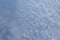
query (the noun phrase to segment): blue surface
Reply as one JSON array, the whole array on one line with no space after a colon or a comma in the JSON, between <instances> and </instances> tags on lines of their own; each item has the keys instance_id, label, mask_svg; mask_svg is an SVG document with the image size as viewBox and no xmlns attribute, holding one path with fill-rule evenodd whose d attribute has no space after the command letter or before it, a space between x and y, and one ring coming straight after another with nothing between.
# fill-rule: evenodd
<instances>
[{"instance_id":1,"label":"blue surface","mask_svg":"<svg viewBox=\"0 0 60 40\"><path fill-rule=\"evenodd\" d=\"M59 32L60 28L60 0L0 0L0 40L60 40L60 30Z\"/></svg>"}]
</instances>

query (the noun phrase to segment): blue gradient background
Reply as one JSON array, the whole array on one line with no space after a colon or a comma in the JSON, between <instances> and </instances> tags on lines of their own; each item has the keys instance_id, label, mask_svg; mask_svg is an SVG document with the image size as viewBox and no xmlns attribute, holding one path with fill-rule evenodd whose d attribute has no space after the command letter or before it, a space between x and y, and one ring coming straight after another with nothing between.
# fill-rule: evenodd
<instances>
[{"instance_id":1,"label":"blue gradient background","mask_svg":"<svg viewBox=\"0 0 60 40\"><path fill-rule=\"evenodd\" d=\"M60 40L60 0L0 0L0 40Z\"/></svg>"}]
</instances>

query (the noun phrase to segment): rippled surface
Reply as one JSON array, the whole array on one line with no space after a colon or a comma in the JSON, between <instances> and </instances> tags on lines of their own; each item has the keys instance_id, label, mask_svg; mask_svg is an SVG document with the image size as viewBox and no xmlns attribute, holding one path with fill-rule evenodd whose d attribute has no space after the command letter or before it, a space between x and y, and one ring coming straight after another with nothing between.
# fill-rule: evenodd
<instances>
[{"instance_id":1,"label":"rippled surface","mask_svg":"<svg viewBox=\"0 0 60 40\"><path fill-rule=\"evenodd\" d=\"M60 27L60 18L59 20L60 16L60 0L0 0L0 40L60 40L60 31L59 33Z\"/></svg>"}]
</instances>

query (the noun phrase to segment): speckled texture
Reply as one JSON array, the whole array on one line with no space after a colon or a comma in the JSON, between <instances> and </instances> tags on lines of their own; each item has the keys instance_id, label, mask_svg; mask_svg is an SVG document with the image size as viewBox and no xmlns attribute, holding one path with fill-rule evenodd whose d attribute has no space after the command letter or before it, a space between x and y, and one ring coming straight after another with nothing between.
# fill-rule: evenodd
<instances>
[{"instance_id":1,"label":"speckled texture","mask_svg":"<svg viewBox=\"0 0 60 40\"><path fill-rule=\"evenodd\" d=\"M59 33L60 27L60 18L59 20L60 16L60 0L0 0L0 6L1 4L0 9L0 40L60 40L60 31Z\"/></svg>"}]
</instances>

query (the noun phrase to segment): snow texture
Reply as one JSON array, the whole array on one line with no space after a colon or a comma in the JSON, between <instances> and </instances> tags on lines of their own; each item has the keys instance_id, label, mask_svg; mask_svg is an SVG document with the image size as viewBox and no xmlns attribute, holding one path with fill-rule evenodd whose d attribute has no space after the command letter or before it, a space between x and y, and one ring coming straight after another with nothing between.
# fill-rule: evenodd
<instances>
[{"instance_id":1,"label":"snow texture","mask_svg":"<svg viewBox=\"0 0 60 40\"><path fill-rule=\"evenodd\" d=\"M60 40L60 0L0 0L0 40Z\"/></svg>"}]
</instances>

